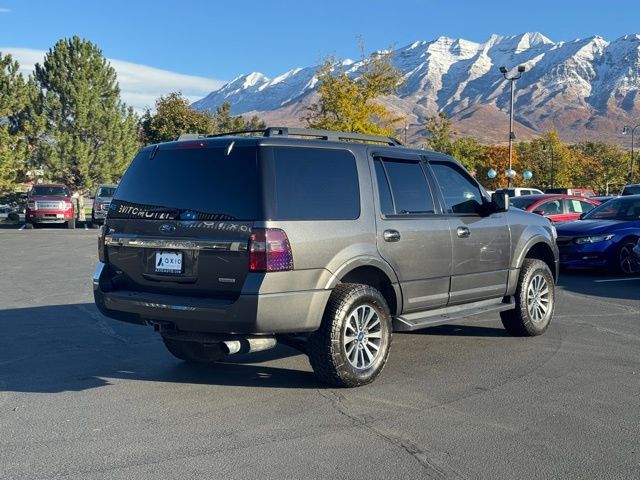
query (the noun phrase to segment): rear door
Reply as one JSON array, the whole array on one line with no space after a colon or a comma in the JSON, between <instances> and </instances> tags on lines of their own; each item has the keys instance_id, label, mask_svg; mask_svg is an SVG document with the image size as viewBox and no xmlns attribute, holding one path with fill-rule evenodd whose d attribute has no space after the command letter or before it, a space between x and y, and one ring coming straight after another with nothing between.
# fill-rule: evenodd
<instances>
[{"instance_id":1,"label":"rear door","mask_svg":"<svg viewBox=\"0 0 640 480\"><path fill-rule=\"evenodd\" d=\"M254 221L258 215L258 185L256 150L254 146L230 146L219 142L179 142L141 151L131 164L118 187L110 207L107 222L108 232L106 238L108 262L115 273L113 284L116 289L164 293L178 295L235 298L239 295L249 268L248 241Z\"/></svg>"},{"instance_id":2,"label":"rear door","mask_svg":"<svg viewBox=\"0 0 640 480\"><path fill-rule=\"evenodd\" d=\"M440 214L440 208L432 193L421 158L415 155L375 157L374 166L377 188L378 215L376 220L378 249L381 255L394 269L399 279L403 298L403 312L419 311L446 305L448 301L451 270L452 245L448 220Z\"/></svg>"},{"instance_id":3,"label":"rear door","mask_svg":"<svg viewBox=\"0 0 640 480\"><path fill-rule=\"evenodd\" d=\"M453 246L453 261L451 282L450 305L504 296L506 292L508 274L510 263L510 233L506 213L498 213L487 216L478 215L478 207L484 202L479 184L461 166L451 161L430 159L429 165L438 184L452 233Z\"/></svg>"}]
</instances>

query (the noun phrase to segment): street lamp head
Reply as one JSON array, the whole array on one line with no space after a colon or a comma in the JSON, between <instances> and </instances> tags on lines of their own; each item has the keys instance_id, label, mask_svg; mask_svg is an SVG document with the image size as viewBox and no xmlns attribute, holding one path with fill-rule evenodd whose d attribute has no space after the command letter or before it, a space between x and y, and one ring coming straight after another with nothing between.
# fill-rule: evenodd
<instances>
[{"instance_id":1,"label":"street lamp head","mask_svg":"<svg viewBox=\"0 0 640 480\"><path fill-rule=\"evenodd\" d=\"M500 71L502 74L506 74L508 71L506 67L504 66L502 66L500 67Z\"/></svg>"},{"instance_id":2,"label":"street lamp head","mask_svg":"<svg viewBox=\"0 0 640 480\"><path fill-rule=\"evenodd\" d=\"M519 73L524 73L526 69L525 65L519 65L517 70L518 70Z\"/></svg>"},{"instance_id":3,"label":"street lamp head","mask_svg":"<svg viewBox=\"0 0 640 480\"><path fill-rule=\"evenodd\" d=\"M630 127L628 126L624 126L622 132L623 135L627 135L630 131Z\"/></svg>"}]
</instances>

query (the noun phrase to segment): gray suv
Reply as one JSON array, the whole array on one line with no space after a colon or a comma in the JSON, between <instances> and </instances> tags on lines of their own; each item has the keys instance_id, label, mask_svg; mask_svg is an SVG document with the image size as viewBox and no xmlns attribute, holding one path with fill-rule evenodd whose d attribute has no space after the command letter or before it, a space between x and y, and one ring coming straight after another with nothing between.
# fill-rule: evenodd
<instances>
[{"instance_id":1,"label":"gray suv","mask_svg":"<svg viewBox=\"0 0 640 480\"><path fill-rule=\"evenodd\" d=\"M402 147L395 139L346 133L268 127L260 132L241 132L147 146L138 153L117 188L99 239L99 263L93 279L95 302L104 315L127 322L154 326L172 355L189 362L212 362L235 353L255 352L273 347L279 341L305 351L318 378L333 385L351 387L369 383L381 372L388 358L393 331L412 331L481 313L498 312L508 333L528 337L544 333L553 316L558 263L555 229L545 218L509 207L507 195L498 193L491 197L459 163L444 154Z\"/></svg>"}]
</instances>

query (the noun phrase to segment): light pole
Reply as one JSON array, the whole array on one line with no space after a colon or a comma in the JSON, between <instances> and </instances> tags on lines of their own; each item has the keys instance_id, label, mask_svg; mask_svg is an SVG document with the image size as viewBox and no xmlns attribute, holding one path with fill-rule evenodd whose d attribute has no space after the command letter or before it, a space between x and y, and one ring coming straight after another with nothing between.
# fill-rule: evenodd
<instances>
[{"instance_id":1,"label":"light pole","mask_svg":"<svg viewBox=\"0 0 640 480\"><path fill-rule=\"evenodd\" d=\"M509 133L509 164L508 171L512 172L512 143L515 138L513 127L514 101L514 85L516 81L521 78L526 69L524 65L519 65L517 68L517 75L509 75L509 72L506 67L502 66L500 67L500 71L506 80L510 81L510 110ZM508 187L511 187L512 176L508 176Z\"/></svg>"},{"instance_id":2,"label":"light pole","mask_svg":"<svg viewBox=\"0 0 640 480\"><path fill-rule=\"evenodd\" d=\"M633 127L628 126L624 126L622 131L623 135L631 133L631 159L630 164L629 183L633 183L634 179L634 136L636 129L640 127L640 124Z\"/></svg>"}]
</instances>

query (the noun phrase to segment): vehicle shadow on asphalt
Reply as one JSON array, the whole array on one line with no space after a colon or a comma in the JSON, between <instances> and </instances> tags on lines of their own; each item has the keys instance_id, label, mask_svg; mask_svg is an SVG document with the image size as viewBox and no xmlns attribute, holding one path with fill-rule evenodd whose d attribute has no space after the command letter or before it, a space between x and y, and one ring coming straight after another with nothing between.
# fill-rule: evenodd
<instances>
[{"instance_id":1,"label":"vehicle shadow on asphalt","mask_svg":"<svg viewBox=\"0 0 640 480\"><path fill-rule=\"evenodd\" d=\"M490 337L508 337L513 338L503 328L485 327L486 326L470 325L447 324L410 332L398 332L398 334L414 334L425 335L448 336Z\"/></svg>"},{"instance_id":2,"label":"vehicle shadow on asphalt","mask_svg":"<svg viewBox=\"0 0 640 480\"><path fill-rule=\"evenodd\" d=\"M627 277L617 274L593 270L567 270L560 273L558 288L574 293L591 296L611 299L636 300L640 300L640 275Z\"/></svg>"},{"instance_id":3,"label":"vehicle shadow on asphalt","mask_svg":"<svg viewBox=\"0 0 640 480\"><path fill-rule=\"evenodd\" d=\"M160 338L149 328L114 321L100 315L93 304L60 305L0 310L0 392L55 393L69 391L82 391L116 384L123 380L132 381L228 386L309 389L329 388L318 381L310 370L307 358L290 347L279 345L274 349L250 355L241 355L213 364L188 364L175 358L165 349Z\"/></svg>"}]
</instances>

